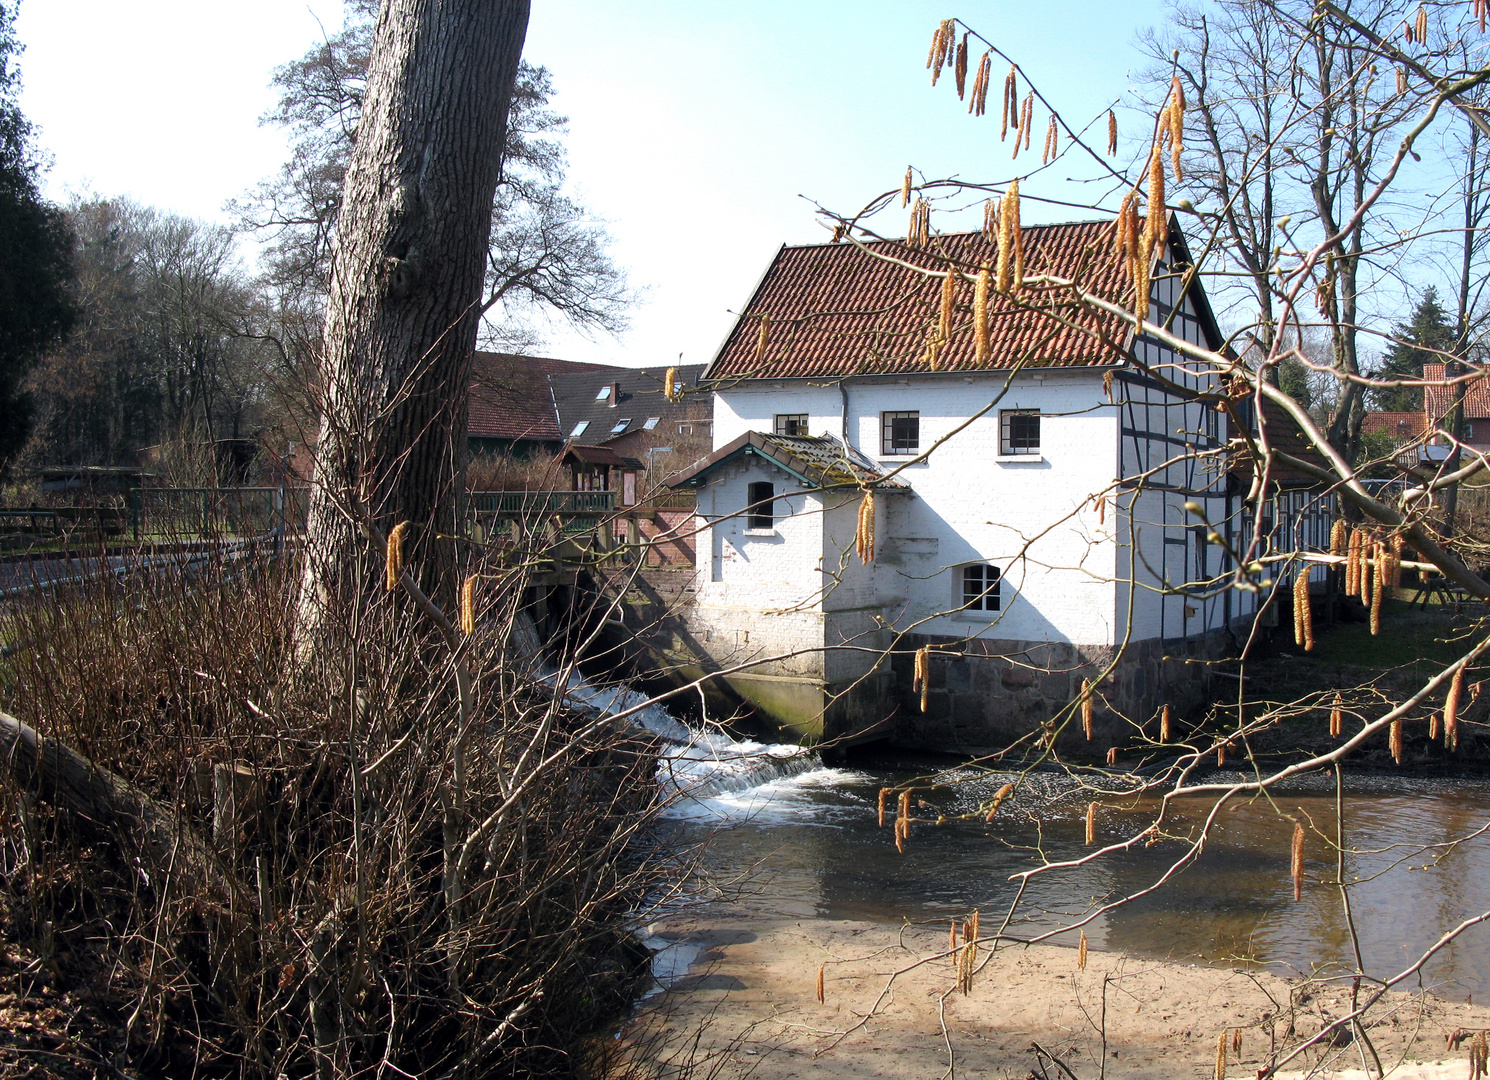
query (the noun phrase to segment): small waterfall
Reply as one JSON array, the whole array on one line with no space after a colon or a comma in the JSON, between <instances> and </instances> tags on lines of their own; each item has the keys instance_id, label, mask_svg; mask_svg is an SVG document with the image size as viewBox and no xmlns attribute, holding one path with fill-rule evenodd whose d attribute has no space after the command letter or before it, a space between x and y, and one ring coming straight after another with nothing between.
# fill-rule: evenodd
<instances>
[{"instance_id":1,"label":"small waterfall","mask_svg":"<svg viewBox=\"0 0 1490 1080\"><path fill-rule=\"evenodd\" d=\"M742 791L823 768L817 752L794 744L765 744L751 740L737 740L716 729L695 730L684 724L647 696L625 687L597 687L573 670L565 686L566 697L578 706L609 716L635 709L626 719L667 742L658 769L659 781L684 798L699 799ZM544 677L556 683L560 673L551 668Z\"/></svg>"}]
</instances>

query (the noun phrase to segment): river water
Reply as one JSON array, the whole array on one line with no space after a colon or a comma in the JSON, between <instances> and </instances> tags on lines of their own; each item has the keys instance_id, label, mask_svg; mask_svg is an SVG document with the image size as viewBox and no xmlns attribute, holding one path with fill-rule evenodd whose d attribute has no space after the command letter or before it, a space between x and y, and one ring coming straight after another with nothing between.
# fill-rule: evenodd
<instances>
[{"instance_id":1,"label":"river water","mask_svg":"<svg viewBox=\"0 0 1490 1080\"><path fill-rule=\"evenodd\" d=\"M860 755L848 767L826 767L809 751L690 730L654 706L638 719L673 744L659 777L678 794L669 814L676 844L695 851L714 882L728 882L755 908L796 917L941 924L978 909L985 935L999 926L1019 886L1012 876L1046 863L1075 859L1094 850L1084 843L1089 796L1057 774L1035 774L993 820L950 820L984 805L1011 775L985 774L932 758ZM1084 927L1091 946L1170 960L1265 966L1280 973L1336 975L1355 971L1354 952L1335 879L1336 802L1332 777L1318 775L1267 798L1235 799L1223 808L1197 860L1173 876L1162 888L1098 916ZM1344 799L1345 873L1365 972L1386 978L1411 965L1445 929L1490 907L1490 785L1476 781L1347 774ZM1187 847L1176 838L1032 877L1008 931L1025 938L1066 924L1104 905L1151 887ZM1490 929L1475 927L1450 944L1423 968L1422 983L1443 997L1490 996ZM1143 830L1156 813L1157 800L1116 795L1101 799L1096 815L1096 842L1113 843ZM891 828L876 823L879 790L916 783L914 825L903 853L897 852ZM1191 836L1213 804L1199 798L1181 803L1166 827L1171 836ZM1303 895L1294 902L1289 845L1296 820L1308 829ZM624 691L598 704L610 710L643 700ZM1075 945L1075 932L1052 939Z\"/></svg>"}]
</instances>

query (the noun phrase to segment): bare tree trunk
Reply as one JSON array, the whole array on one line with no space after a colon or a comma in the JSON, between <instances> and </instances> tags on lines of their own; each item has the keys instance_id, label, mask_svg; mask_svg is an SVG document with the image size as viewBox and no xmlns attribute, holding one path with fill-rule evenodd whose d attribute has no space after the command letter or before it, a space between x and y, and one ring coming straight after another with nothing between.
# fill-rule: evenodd
<instances>
[{"instance_id":1,"label":"bare tree trunk","mask_svg":"<svg viewBox=\"0 0 1490 1080\"><path fill-rule=\"evenodd\" d=\"M323 417L296 634L300 661L311 663L345 622L346 605L357 602L351 566L362 542L349 509L360 504L381 524L411 521L410 565L431 597L453 596L455 505L465 461L466 389L476 332L493 199L500 171L510 100L528 20L529 0L382 0L361 121L343 192L323 334Z\"/></svg>"}]
</instances>

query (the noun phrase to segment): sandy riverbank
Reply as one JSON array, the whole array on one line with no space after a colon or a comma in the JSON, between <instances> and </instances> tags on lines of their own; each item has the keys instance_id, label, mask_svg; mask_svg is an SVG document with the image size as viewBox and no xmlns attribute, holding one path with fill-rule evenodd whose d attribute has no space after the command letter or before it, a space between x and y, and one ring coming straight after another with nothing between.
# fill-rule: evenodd
<instances>
[{"instance_id":1,"label":"sandy riverbank","mask_svg":"<svg viewBox=\"0 0 1490 1080\"><path fill-rule=\"evenodd\" d=\"M884 1077L941 1079L951 1060L964 1077L1042 1077L1033 1043L1059 1057L1078 1079L1203 1077L1215 1075L1218 1038L1229 1029L1242 1028L1240 1054L1228 1050L1229 1075L1251 1077L1268 1063L1273 1040L1284 1044L1291 1011L1297 1037L1308 1038L1348 1010L1349 986L1298 983L1270 973L1162 962L1093 951L1079 971L1076 950L1055 946L1005 948L984 959L968 996L958 994L945 931L785 917L722 904L656 925L653 931L688 952L700 950L686 976L650 1005L640 1027L662 1035L667 1059L710 1056L700 1075L768 1080ZM1446 1051L1445 1040L1454 1030L1490 1028L1490 1009L1404 992L1383 1000L1367 1019L1368 1036L1388 1074L1403 1080L1469 1077L1468 1044ZM1341 1039L1344 1045L1307 1052L1281 1074L1362 1076L1364 1047ZM824 1003L815 999L818 966L824 966ZM1043 1076L1065 1075L1046 1058Z\"/></svg>"}]
</instances>

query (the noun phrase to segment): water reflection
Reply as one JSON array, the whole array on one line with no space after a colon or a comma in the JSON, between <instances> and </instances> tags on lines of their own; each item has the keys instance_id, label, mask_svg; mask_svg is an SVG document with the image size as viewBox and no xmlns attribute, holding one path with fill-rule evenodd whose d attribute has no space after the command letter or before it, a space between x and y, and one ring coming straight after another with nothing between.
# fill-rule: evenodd
<instances>
[{"instance_id":1,"label":"water reflection","mask_svg":"<svg viewBox=\"0 0 1490 1080\"><path fill-rule=\"evenodd\" d=\"M732 796L692 803L680 826L695 839L709 834L707 865L729 879L749 871L758 902L786 915L889 922L939 920L980 908L986 928L1002 917L1018 886L1009 877L1044 860L1060 861L1084 854L1085 797L1035 817L1029 804L1005 807L993 825L977 821L915 826L905 854L897 854L890 831L876 828L875 801L879 787L906 783L913 775L888 766L815 771ZM1173 959L1263 963L1301 972L1336 973L1354 970L1353 952L1335 881L1335 800L1326 783L1321 790L1232 803L1223 809L1200 857L1158 892L1137 899L1086 927L1092 945ZM1490 792L1479 784L1366 779L1346 792L1346 871L1366 971L1391 976L1412 962L1444 929L1490 905L1482 884L1490 879L1490 840L1480 837L1438 852L1421 850L1476 831L1490 821ZM1181 842L1167 841L1032 880L1012 931L1027 935L1152 885L1184 850ZM1490 936L1474 928L1426 967L1423 981L1449 997L1484 992L1490 983ZM1156 804L1139 800L1108 800L1098 812L1098 842L1129 836L1151 820ZM969 810L991 793L992 780L928 793L925 816ZM1304 897L1294 903L1288 868L1294 819L1309 829ZM1198 800L1177 807L1169 831L1191 836L1210 806Z\"/></svg>"}]
</instances>

